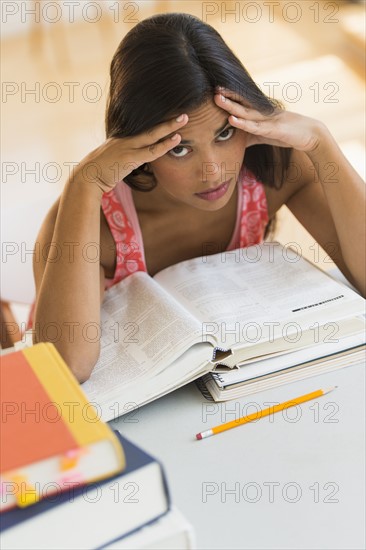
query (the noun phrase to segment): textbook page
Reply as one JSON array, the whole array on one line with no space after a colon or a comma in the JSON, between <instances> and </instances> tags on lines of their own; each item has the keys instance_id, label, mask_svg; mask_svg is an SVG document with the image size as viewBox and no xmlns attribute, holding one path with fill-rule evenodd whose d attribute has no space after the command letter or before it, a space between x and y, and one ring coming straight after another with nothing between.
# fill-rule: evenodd
<instances>
[{"instance_id":1,"label":"textbook page","mask_svg":"<svg viewBox=\"0 0 366 550\"><path fill-rule=\"evenodd\" d=\"M315 322L309 330L303 330L299 328L291 333L284 325L284 336L275 340L270 340L269 343L255 344L248 346L234 348L234 354L223 361L228 366L236 365L241 368L249 363L251 364L255 361L268 359L266 360L273 364L274 358L283 362L289 354L290 356L295 352L301 353L303 358L313 356L320 348L329 353L336 347L342 349L346 349L349 345L349 337L353 337L357 343L365 339L366 324L364 316L357 316L344 319L336 322L332 321L323 325Z\"/></svg>"},{"instance_id":2,"label":"textbook page","mask_svg":"<svg viewBox=\"0 0 366 550\"><path fill-rule=\"evenodd\" d=\"M137 272L106 291L101 311L101 321L102 333L100 357L88 381L83 384L83 390L89 395L99 395L138 381L140 379L155 375L164 369L193 345L202 342L201 325L191 314L170 298L147 273ZM213 344L209 344L211 351L204 344L207 362L212 358ZM184 378L185 373L181 370L176 378ZM191 369L192 365L187 365L187 370Z\"/></svg>"},{"instance_id":3,"label":"textbook page","mask_svg":"<svg viewBox=\"0 0 366 550\"><path fill-rule=\"evenodd\" d=\"M125 414L129 414L129 421L136 421L136 410L140 406L144 405L198 378L210 370L210 364L207 359L213 351L210 343L194 345L164 369L155 374L144 377L141 381L137 380L124 383L106 384L102 392L97 384L89 385L87 380L82 386L91 402L95 405L103 421L107 422Z\"/></svg>"},{"instance_id":4,"label":"textbook page","mask_svg":"<svg viewBox=\"0 0 366 550\"><path fill-rule=\"evenodd\" d=\"M296 343L296 347L302 347L301 336L314 329L316 322L320 325L348 317L355 316L364 310L364 300L356 292L336 281L290 249L286 249L279 243L270 242L250 247L189 260L167 268L155 275L155 280L200 321L203 333L216 336L222 347L229 348L247 346L256 346L260 343L282 339L272 346L274 352L293 347L288 336L299 334L300 338Z\"/></svg>"}]
</instances>

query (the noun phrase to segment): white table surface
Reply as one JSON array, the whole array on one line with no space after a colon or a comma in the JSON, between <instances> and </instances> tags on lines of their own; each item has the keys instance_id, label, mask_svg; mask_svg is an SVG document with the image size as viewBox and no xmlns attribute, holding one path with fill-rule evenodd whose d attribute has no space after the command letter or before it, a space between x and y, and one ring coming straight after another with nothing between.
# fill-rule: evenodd
<instances>
[{"instance_id":1,"label":"white table surface","mask_svg":"<svg viewBox=\"0 0 366 550\"><path fill-rule=\"evenodd\" d=\"M365 364L360 364L225 403L215 404L205 400L193 383L139 409L129 416L123 416L110 422L111 426L158 458L164 465L173 501L195 528L199 549L361 549L365 548ZM196 433L267 406L269 402L283 402L314 390L337 385L336 390L322 397L288 410L286 416L280 413L200 441L195 440Z\"/></svg>"}]
</instances>

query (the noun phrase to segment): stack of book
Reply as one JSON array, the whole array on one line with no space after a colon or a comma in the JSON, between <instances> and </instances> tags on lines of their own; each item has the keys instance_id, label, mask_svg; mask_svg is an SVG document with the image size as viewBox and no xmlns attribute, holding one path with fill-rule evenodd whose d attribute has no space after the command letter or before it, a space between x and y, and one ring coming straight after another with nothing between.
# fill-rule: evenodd
<instances>
[{"instance_id":1,"label":"stack of book","mask_svg":"<svg viewBox=\"0 0 366 550\"><path fill-rule=\"evenodd\" d=\"M125 466L125 459L123 449L112 430L100 419L94 406L90 404L73 375L53 345L48 343L42 343L35 346L2 356L1 361L1 400L2 404L1 427L1 494L0 510L4 511L15 506L25 507L38 501L47 495L60 493L74 486L82 485L121 472Z\"/></svg>"},{"instance_id":2,"label":"stack of book","mask_svg":"<svg viewBox=\"0 0 366 550\"><path fill-rule=\"evenodd\" d=\"M193 548L192 529L176 509L172 509L163 467L158 461L104 423L94 405L88 401L76 380L53 345L43 343L0 357L2 417L1 426L1 549L100 548L143 548L155 544L162 548Z\"/></svg>"},{"instance_id":3,"label":"stack of book","mask_svg":"<svg viewBox=\"0 0 366 550\"><path fill-rule=\"evenodd\" d=\"M82 386L91 401L98 403L103 419L109 421L200 377L200 387L206 395L217 400L230 399L310 376L351 365L364 359L365 327L365 301L357 292L333 278L299 255L296 251L274 242L188 260L164 269L152 278L144 272L137 272L108 290L102 308L102 327L101 356L89 380Z\"/></svg>"}]
</instances>

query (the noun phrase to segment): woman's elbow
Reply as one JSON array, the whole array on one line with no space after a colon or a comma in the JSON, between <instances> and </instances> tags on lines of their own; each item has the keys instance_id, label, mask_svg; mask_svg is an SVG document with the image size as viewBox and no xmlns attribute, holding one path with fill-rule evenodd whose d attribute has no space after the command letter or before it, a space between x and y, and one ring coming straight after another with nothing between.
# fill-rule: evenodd
<instances>
[{"instance_id":1,"label":"woman's elbow","mask_svg":"<svg viewBox=\"0 0 366 550\"><path fill-rule=\"evenodd\" d=\"M84 383L89 379L98 360L100 352L100 346L98 349L88 350L88 352L76 352L76 350L69 350L65 352L60 351L60 353L70 370L80 384Z\"/></svg>"},{"instance_id":2,"label":"woman's elbow","mask_svg":"<svg viewBox=\"0 0 366 550\"><path fill-rule=\"evenodd\" d=\"M90 346L86 349L81 349L76 343L66 346L59 342L52 342L65 363L78 382L81 384L85 382L89 379L96 364L99 358L100 352L100 344L95 342L93 346ZM33 334L33 345L47 340L37 338L36 334Z\"/></svg>"}]
</instances>

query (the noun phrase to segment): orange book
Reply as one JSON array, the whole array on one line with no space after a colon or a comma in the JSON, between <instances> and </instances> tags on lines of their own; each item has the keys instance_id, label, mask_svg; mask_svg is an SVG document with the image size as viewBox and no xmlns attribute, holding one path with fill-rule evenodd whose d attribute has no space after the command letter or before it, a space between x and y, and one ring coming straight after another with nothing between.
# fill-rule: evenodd
<instances>
[{"instance_id":1,"label":"orange book","mask_svg":"<svg viewBox=\"0 0 366 550\"><path fill-rule=\"evenodd\" d=\"M125 457L121 446L113 431L100 418L100 414L93 404L89 402L76 379L54 346L49 343L41 343L22 350L0 356L0 376L1 414L0 447L1 497L0 508L1 512L16 505L23 507L36 502L46 496L64 491L74 487L111 476L123 470L125 466Z\"/></svg>"}]
</instances>

